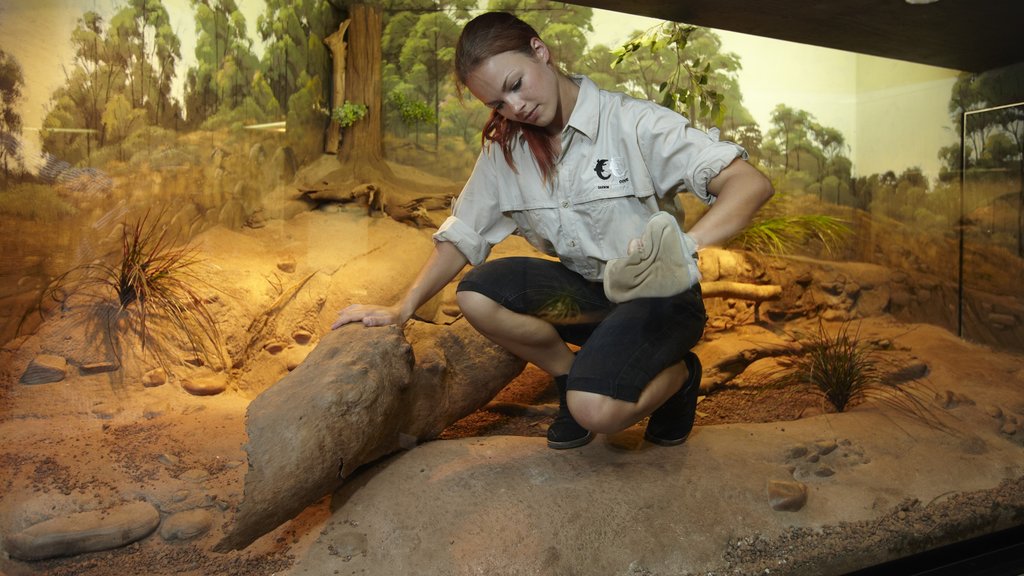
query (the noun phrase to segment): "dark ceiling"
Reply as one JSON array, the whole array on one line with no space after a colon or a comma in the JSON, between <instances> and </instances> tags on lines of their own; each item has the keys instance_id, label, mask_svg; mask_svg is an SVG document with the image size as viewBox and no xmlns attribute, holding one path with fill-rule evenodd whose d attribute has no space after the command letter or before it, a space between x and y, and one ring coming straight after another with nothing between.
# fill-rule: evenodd
<instances>
[{"instance_id":1,"label":"dark ceiling","mask_svg":"<svg viewBox=\"0 0 1024 576\"><path fill-rule=\"evenodd\" d=\"M1024 61L1024 0L939 0L935 3L912 5L903 0L573 0L576 4L720 29L971 72L980 72Z\"/></svg>"}]
</instances>

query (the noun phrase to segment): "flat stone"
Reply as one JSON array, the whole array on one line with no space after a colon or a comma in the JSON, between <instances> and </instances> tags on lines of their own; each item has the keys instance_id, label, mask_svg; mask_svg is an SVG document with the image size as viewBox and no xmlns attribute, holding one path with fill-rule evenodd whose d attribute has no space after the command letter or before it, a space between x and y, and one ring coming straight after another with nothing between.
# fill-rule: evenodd
<instances>
[{"instance_id":1,"label":"flat stone","mask_svg":"<svg viewBox=\"0 0 1024 576\"><path fill-rule=\"evenodd\" d=\"M282 341L274 341L265 345L264 348L269 354L275 355L281 352L287 347L287 343Z\"/></svg>"},{"instance_id":2,"label":"flat stone","mask_svg":"<svg viewBox=\"0 0 1024 576\"><path fill-rule=\"evenodd\" d=\"M83 364L80 368L80 372L85 375L109 372L117 370L119 365L112 361L100 361L98 362L94 362Z\"/></svg>"},{"instance_id":3,"label":"flat stone","mask_svg":"<svg viewBox=\"0 0 1024 576\"><path fill-rule=\"evenodd\" d=\"M225 391L227 386L227 380L225 376L221 374L214 374L216 375L196 378L186 378L182 380L182 387L191 394L198 396L203 396L216 395Z\"/></svg>"},{"instance_id":4,"label":"flat stone","mask_svg":"<svg viewBox=\"0 0 1024 576\"><path fill-rule=\"evenodd\" d=\"M39 355L32 360L21 377L20 382L24 384L37 384L57 382L65 378L67 371L67 360L63 357L52 355Z\"/></svg>"},{"instance_id":5,"label":"flat stone","mask_svg":"<svg viewBox=\"0 0 1024 576\"><path fill-rule=\"evenodd\" d=\"M197 469L191 469L186 471L179 476L179 479L195 483L203 482L209 478L209 474L205 470Z\"/></svg>"},{"instance_id":6,"label":"flat stone","mask_svg":"<svg viewBox=\"0 0 1024 576\"><path fill-rule=\"evenodd\" d=\"M162 368L156 368L145 373L142 378L142 382L143 386L148 388L160 386L167 382L167 372Z\"/></svg>"},{"instance_id":7,"label":"flat stone","mask_svg":"<svg viewBox=\"0 0 1024 576\"><path fill-rule=\"evenodd\" d=\"M213 516L208 512L201 509L194 509L173 514L164 520L160 526L159 533L164 540L189 540L205 534L213 526Z\"/></svg>"},{"instance_id":8,"label":"flat stone","mask_svg":"<svg viewBox=\"0 0 1024 576\"><path fill-rule=\"evenodd\" d=\"M769 480L767 488L769 503L772 509L776 511L784 511L793 512L798 511L803 508L807 500L807 489L806 485L797 481L785 480Z\"/></svg>"},{"instance_id":9,"label":"flat stone","mask_svg":"<svg viewBox=\"0 0 1024 576\"><path fill-rule=\"evenodd\" d=\"M43 521L19 532L8 535L5 540L5 549L11 558L28 561L35 561L117 548L139 540L151 534L160 523L160 515L156 508L147 502L134 502L112 508L72 514Z\"/></svg>"}]
</instances>

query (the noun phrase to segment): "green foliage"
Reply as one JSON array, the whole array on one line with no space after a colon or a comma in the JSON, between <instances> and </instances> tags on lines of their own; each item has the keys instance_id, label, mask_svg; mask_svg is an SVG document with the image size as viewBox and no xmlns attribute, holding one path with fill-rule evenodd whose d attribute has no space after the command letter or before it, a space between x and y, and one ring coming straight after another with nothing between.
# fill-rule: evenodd
<instances>
[{"instance_id":1,"label":"green foliage","mask_svg":"<svg viewBox=\"0 0 1024 576\"><path fill-rule=\"evenodd\" d=\"M341 18L331 3L321 0L265 0L265 12L257 18L257 31L264 45L261 67L277 102L286 103L299 91L308 89L308 78L329 77L330 71L326 68L327 56L323 39L337 30ZM329 96L321 82L318 98L324 100Z\"/></svg>"},{"instance_id":2,"label":"green foliage","mask_svg":"<svg viewBox=\"0 0 1024 576\"><path fill-rule=\"evenodd\" d=\"M748 226L731 240L729 245L751 251L755 253L773 256L794 254L811 239L820 241L829 253L834 253L846 240L853 231L844 220L826 215L811 215L787 214L781 207L777 195L756 215Z\"/></svg>"},{"instance_id":3,"label":"green foliage","mask_svg":"<svg viewBox=\"0 0 1024 576\"><path fill-rule=\"evenodd\" d=\"M248 110L241 116L258 118L254 122L268 121L267 114L275 118L279 110L274 113L262 105L267 99L256 94L265 88L270 92L259 70L260 64L252 48L252 41L248 36L246 21L235 0L218 0L214 2L190 0L194 9L197 34L195 52L196 64L186 72L185 104L189 125L221 126L235 124L225 117L238 118L239 114L225 114L209 124L203 123L223 112L243 106ZM275 99L273 108L280 108Z\"/></svg>"},{"instance_id":4,"label":"green foliage","mask_svg":"<svg viewBox=\"0 0 1024 576\"><path fill-rule=\"evenodd\" d=\"M301 81L302 89L294 93L288 101L288 108L286 120L288 128L287 136L289 143L296 155L296 160L301 164L321 152L322 144L320 138L311 138L310 134L322 133L326 121L321 103L322 99L322 87L319 75L310 79L303 71Z\"/></svg>"},{"instance_id":5,"label":"green foliage","mask_svg":"<svg viewBox=\"0 0 1024 576\"><path fill-rule=\"evenodd\" d=\"M729 81L726 73L738 69L738 61L731 67L722 62L723 58L717 51L710 53L689 48L690 40L709 34L704 28L672 22L665 22L637 35L615 51L612 66L616 67L633 58L643 71L642 57L645 53L653 58L661 57L665 52L671 56L663 61L668 67L661 65L662 71L644 79L649 82L654 78L661 79L657 86L657 100L664 106L678 111L694 122L712 126L720 124L725 114L725 88ZM736 57L726 54L725 59Z\"/></svg>"},{"instance_id":6,"label":"green foliage","mask_svg":"<svg viewBox=\"0 0 1024 576\"><path fill-rule=\"evenodd\" d=\"M11 162L20 160L19 147L14 136L22 134L22 120L18 110L20 106L24 84L24 76L21 66L15 58L0 48L0 163L2 163L5 178L9 175Z\"/></svg>"},{"instance_id":7,"label":"green foliage","mask_svg":"<svg viewBox=\"0 0 1024 576\"><path fill-rule=\"evenodd\" d=\"M6 186L0 190L0 214L6 218L53 223L77 213L77 209L58 194L54 187L49 185L30 183L19 183Z\"/></svg>"},{"instance_id":8,"label":"green foliage","mask_svg":"<svg viewBox=\"0 0 1024 576\"><path fill-rule=\"evenodd\" d=\"M216 320L195 287L203 282L194 273L199 260L196 248L189 245L176 246L161 223L147 213L133 222L123 222L120 250L98 261L77 266L56 278L47 289L46 294L57 301L63 301L73 294L99 302L112 302L130 330L140 335L143 351L147 344L154 316L169 323L181 336L185 337L195 353L209 362L219 347L220 338Z\"/></svg>"},{"instance_id":9,"label":"green foliage","mask_svg":"<svg viewBox=\"0 0 1024 576\"><path fill-rule=\"evenodd\" d=\"M423 123L432 123L436 121L436 117L432 108L424 101L407 97L402 92L395 90L389 95L388 102L393 109L397 110L403 122L407 125L415 127Z\"/></svg>"},{"instance_id":10,"label":"green foliage","mask_svg":"<svg viewBox=\"0 0 1024 576\"><path fill-rule=\"evenodd\" d=\"M366 105L364 104L345 101L343 105L334 108L331 113L331 118L343 128L349 127L366 116L368 109Z\"/></svg>"}]
</instances>

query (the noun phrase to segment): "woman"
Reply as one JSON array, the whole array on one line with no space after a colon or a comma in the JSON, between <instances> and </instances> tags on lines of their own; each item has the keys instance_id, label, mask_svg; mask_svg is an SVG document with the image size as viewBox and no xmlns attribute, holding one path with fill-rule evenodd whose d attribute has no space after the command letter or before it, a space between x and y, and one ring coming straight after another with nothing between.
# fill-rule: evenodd
<instances>
[{"instance_id":1,"label":"woman","mask_svg":"<svg viewBox=\"0 0 1024 576\"><path fill-rule=\"evenodd\" d=\"M686 188L712 206L685 238L692 248L721 243L742 229L773 192L768 179L746 162L744 149L690 127L686 118L655 104L600 90L586 77L571 77L558 70L547 46L532 27L508 13L485 13L466 24L456 47L457 81L493 111L483 131L483 150L450 216L434 235L434 251L400 302L391 306L353 304L342 310L333 328L356 321L368 326L401 324L469 264L474 266L458 286L457 301L468 321L483 335L555 377L561 409L548 431L548 445L559 450L587 444L595 433L616 433L651 415L644 437L659 445L682 444L693 426L701 367L691 349L702 335L706 318L698 284L673 296L635 299L616 304L609 300L601 284L607 264L636 250L649 218L658 211L656 198ZM522 234L533 246L560 259L508 258L485 262L492 246L514 233Z\"/></svg>"}]
</instances>

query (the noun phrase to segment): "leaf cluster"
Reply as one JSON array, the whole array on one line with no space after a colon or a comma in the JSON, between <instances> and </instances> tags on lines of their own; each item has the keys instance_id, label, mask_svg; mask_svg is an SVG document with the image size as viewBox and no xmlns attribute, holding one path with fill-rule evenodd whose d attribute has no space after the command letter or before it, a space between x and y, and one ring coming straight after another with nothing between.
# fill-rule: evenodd
<instances>
[{"instance_id":1,"label":"leaf cluster","mask_svg":"<svg viewBox=\"0 0 1024 576\"><path fill-rule=\"evenodd\" d=\"M695 26L671 22L664 22L634 37L613 52L615 59L612 63L613 68L619 66L628 58L636 58L643 49L647 49L652 57L664 51L673 53L678 64L658 86L660 104L690 116L692 120L708 118L712 125L720 124L726 112L724 104L725 95L709 83L714 73L710 56L706 58L695 50L687 51L692 36L702 29Z\"/></svg>"},{"instance_id":2,"label":"leaf cluster","mask_svg":"<svg viewBox=\"0 0 1024 576\"><path fill-rule=\"evenodd\" d=\"M335 107L331 112L331 118L343 128L349 127L366 116L368 108L365 104L351 102L346 100L342 106Z\"/></svg>"}]
</instances>

